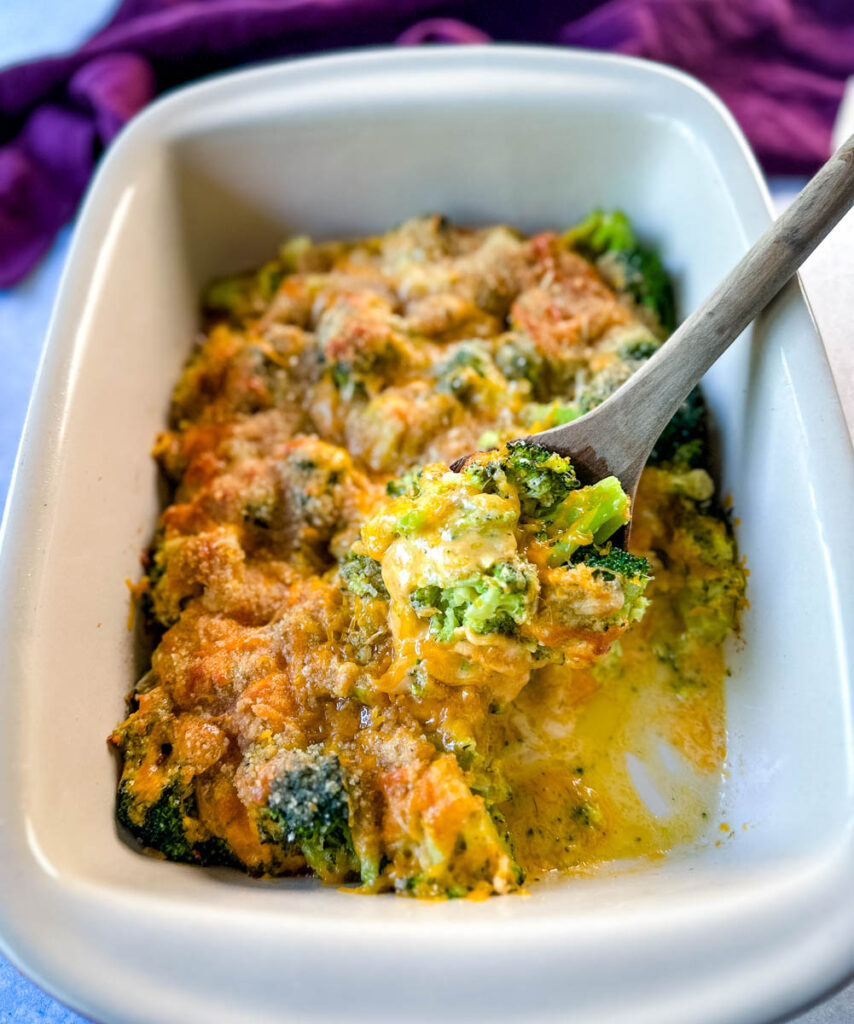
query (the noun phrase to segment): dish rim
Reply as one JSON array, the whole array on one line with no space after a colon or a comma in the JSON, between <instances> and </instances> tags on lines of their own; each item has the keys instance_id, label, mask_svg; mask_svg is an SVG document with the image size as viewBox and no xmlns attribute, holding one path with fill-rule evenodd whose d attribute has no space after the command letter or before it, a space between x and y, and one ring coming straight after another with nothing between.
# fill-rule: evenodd
<instances>
[{"instance_id":1,"label":"dish rim","mask_svg":"<svg viewBox=\"0 0 854 1024\"><path fill-rule=\"evenodd\" d=\"M258 84L285 69L350 69L397 61L403 56L417 63L503 59L536 56L563 57L580 67L644 69L649 74L668 79L693 92L714 109L738 145L769 217L773 208L755 159L730 113L712 92L683 72L635 58L552 47L493 45L439 51L415 48L374 48L322 56L271 62L255 68L219 74L180 89L154 103L124 129L105 158L88 190L61 278L26 417L0 531L0 577L15 575L17 558L12 549L32 543L33 528L26 520L26 499L43 460L58 460L62 447L38 453L40 436L51 434L50 399L63 399L70 375L69 358L76 348L75 332L60 329L75 278L91 280L94 269L94 254L85 250L92 245L88 235L110 175L117 174L132 147L143 142L147 133L168 127L169 118L197 102L212 103L225 96L230 86ZM0 947L12 963L58 999L86 1014L88 1005L84 992L69 996L26 956L20 956L4 934L0 934ZM4 906L0 902L0 921L4 932L10 930ZM838 969L820 985L823 989L841 979ZM0 636L8 629L9 617L1 616ZM384 921L379 925L393 934L396 922ZM816 998L814 989L803 999ZM396 68L397 74L406 74L405 68Z\"/></svg>"}]
</instances>

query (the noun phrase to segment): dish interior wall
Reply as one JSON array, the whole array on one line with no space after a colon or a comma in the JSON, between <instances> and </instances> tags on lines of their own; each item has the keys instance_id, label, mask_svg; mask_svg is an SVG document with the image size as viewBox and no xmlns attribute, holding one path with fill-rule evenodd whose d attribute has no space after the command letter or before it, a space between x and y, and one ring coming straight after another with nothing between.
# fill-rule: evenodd
<instances>
[{"instance_id":1,"label":"dish interior wall","mask_svg":"<svg viewBox=\"0 0 854 1024\"><path fill-rule=\"evenodd\" d=\"M204 872L140 858L117 837L111 808L116 769L103 740L123 712L123 699L140 665L127 627L127 580L139 577L139 554L150 540L160 501L150 445L165 421L169 393L194 336L198 290L209 277L258 264L291 232L329 238L377 232L417 212L440 211L466 223L511 222L527 231L570 224L594 206L622 206L675 273L683 312L693 307L738 257L757 227L741 223L730 190L719 175L713 124L701 138L675 112L643 113L644 97L576 95L569 75L558 110L520 91L509 107L474 89L448 109L428 98L401 110L394 96L362 105L358 96L308 115L283 91L278 104L244 123L238 98L215 127L185 107L173 119L167 144L135 139L143 158L133 186L114 190L114 203L96 227L102 241L91 281L84 281L63 315L78 335L60 424L64 451L46 493L54 509L37 588L39 607L31 622L76 639L64 649L22 633L16 656L39 687L27 706L33 749L45 749L25 793L30 840L52 872L127 888L139 888L245 907L310 906L318 913L360 915L366 901L345 900L301 882L259 887L227 872ZM741 339L707 377L706 388L716 427L724 493L732 494L741 548L751 572L743 636L730 653L728 768L721 817L733 826L733 837L715 845L718 835L650 870L541 888L530 901L511 901L502 913L538 913L570 906L583 914L616 899L645 902L670 891L744 882L758 866L799 859L840 834L850 814L851 747L844 658L833 631L840 625L833 565L819 523L833 503L832 481L816 477L809 456L821 443L821 411L794 399L800 345L816 343L806 312L790 292L769 317L784 322L783 342L765 343L769 320ZM410 915L426 911L385 900L383 913ZM796 632L811 636L812 644L782 642Z\"/></svg>"}]
</instances>

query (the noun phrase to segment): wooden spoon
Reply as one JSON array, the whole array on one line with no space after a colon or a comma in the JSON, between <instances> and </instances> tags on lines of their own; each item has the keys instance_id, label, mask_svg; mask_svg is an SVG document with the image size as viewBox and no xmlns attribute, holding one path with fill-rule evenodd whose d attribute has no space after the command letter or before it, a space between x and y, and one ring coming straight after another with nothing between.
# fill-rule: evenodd
<instances>
[{"instance_id":1,"label":"wooden spoon","mask_svg":"<svg viewBox=\"0 0 854 1024\"><path fill-rule=\"evenodd\" d=\"M662 347L614 393L601 404L577 420L531 436L538 444L570 458L581 481L587 484L611 475L618 478L626 492L633 498L645 464L656 441L687 395L711 366L792 277L803 262L854 203L854 135L846 141L811 180L787 210L769 228L709 297L682 323ZM462 457L450 465L457 472L467 459Z\"/></svg>"}]
</instances>

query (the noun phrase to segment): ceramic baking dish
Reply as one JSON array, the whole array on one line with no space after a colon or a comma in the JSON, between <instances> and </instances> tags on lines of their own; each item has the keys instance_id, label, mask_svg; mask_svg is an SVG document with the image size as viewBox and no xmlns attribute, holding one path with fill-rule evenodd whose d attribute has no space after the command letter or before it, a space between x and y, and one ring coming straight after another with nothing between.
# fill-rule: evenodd
<instances>
[{"instance_id":1,"label":"ceramic baking dish","mask_svg":"<svg viewBox=\"0 0 854 1024\"><path fill-rule=\"evenodd\" d=\"M623 206L676 273L683 311L698 302L769 222L769 204L755 163L728 113L707 91L682 74L627 59L545 49L493 47L363 53L280 64L224 77L180 91L136 119L106 157L80 217L27 422L5 525L0 570L0 752L0 928L4 953L51 993L96 1020L134 1024L339 1021L486 1021L729 1024L769 1021L814 999L854 968L854 747L848 661L854 611L854 547L851 543L854 461L821 345L796 286L709 373L705 384L718 435L723 491L733 496L742 551L751 571L743 640L730 654L728 764L720 817L703 841L653 865L535 887L528 896L437 903L348 895L301 879L271 883L144 858L121 842L112 817L116 767L104 743L137 671L125 579L135 578L158 511L157 473L148 453L195 330L197 291L209 276L260 263L290 231L330 237L379 231L414 213L439 210L467 223L507 221L529 230L570 223L596 205Z\"/></svg>"}]
</instances>

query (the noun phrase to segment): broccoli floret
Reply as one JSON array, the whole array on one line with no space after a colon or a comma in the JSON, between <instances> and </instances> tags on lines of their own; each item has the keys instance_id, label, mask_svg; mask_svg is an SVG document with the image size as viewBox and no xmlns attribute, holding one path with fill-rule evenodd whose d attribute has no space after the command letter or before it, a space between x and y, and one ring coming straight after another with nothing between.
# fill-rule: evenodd
<instances>
[{"instance_id":1,"label":"broccoli floret","mask_svg":"<svg viewBox=\"0 0 854 1024\"><path fill-rule=\"evenodd\" d=\"M439 367L436 383L436 390L452 395L461 402L465 402L471 398L482 380L487 377L490 368L487 354L471 344L459 349Z\"/></svg>"},{"instance_id":2,"label":"broccoli floret","mask_svg":"<svg viewBox=\"0 0 854 1024\"><path fill-rule=\"evenodd\" d=\"M612 547L607 548L591 547L581 549L574 554L573 562L583 562L588 565L595 568L595 574L605 576L617 576L626 578L639 577L650 577L650 567L646 558L632 554L620 548Z\"/></svg>"},{"instance_id":3,"label":"broccoli floret","mask_svg":"<svg viewBox=\"0 0 854 1024\"><path fill-rule=\"evenodd\" d=\"M619 581L624 597L624 603L620 613L630 622L641 618L649 600L642 596L651 578L650 566L646 558L634 555L622 549L613 546L588 548L576 553L575 558L591 568L595 577L609 580L614 579Z\"/></svg>"},{"instance_id":4,"label":"broccoli floret","mask_svg":"<svg viewBox=\"0 0 854 1024\"><path fill-rule=\"evenodd\" d=\"M379 562L368 556L356 554L348 554L340 566L340 572L348 590L360 597L387 599L389 595L382 577L381 567Z\"/></svg>"},{"instance_id":5,"label":"broccoli floret","mask_svg":"<svg viewBox=\"0 0 854 1024\"><path fill-rule=\"evenodd\" d=\"M113 732L110 741L121 753L123 761L122 776L117 790L116 809L117 819L143 847L159 851L170 860L196 862L193 845L186 833L186 820L196 816L195 794L192 783L182 780L179 767L170 762L172 752L171 735L161 714L137 710ZM163 761L159 774L148 778L144 790L137 792L135 781L143 766Z\"/></svg>"},{"instance_id":6,"label":"broccoli floret","mask_svg":"<svg viewBox=\"0 0 854 1024\"><path fill-rule=\"evenodd\" d=\"M556 411L552 414L550 405L532 405L526 407L524 416L529 425L543 429L574 419L601 404L626 382L635 371L661 347L658 342L643 339L624 343L617 351L619 360L611 363L592 377L570 405L554 407ZM651 464L671 463L690 469L706 466L707 457L707 410L701 391L697 386L681 405L654 446L649 460Z\"/></svg>"},{"instance_id":7,"label":"broccoli floret","mask_svg":"<svg viewBox=\"0 0 854 1024\"><path fill-rule=\"evenodd\" d=\"M176 778L163 787L155 802L144 805L134 793L131 785L126 780L118 787L116 805L116 816L118 821L142 847L162 853L169 861L210 866L245 867L227 842L219 837L213 836L193 842L188 836L188 824L199 832L195 795L191 784L183 784Z\"/></svg>"},{"instance_id":8,"label":"broccoli floret","mask_svg":"<svg viewBox=\"0 0 854 1024\"><path fill-rule=\"evenodd\" d=\"M548 564L553 567L569 563L578 549L593 544L600 545L605 543L614 533L628 522L630 517L630 501L616 477L607 477L590 486L570 492L556 509L548 531L554 539L550 546Z\"/></svg>"},{"instance_id":9,"label":"broccoli floret","mask_svg":"<svg viewBox=\"0 0 854 1024\"><path fill-rule=\"evenodd\" d=\"M617 290L631 295L638 304L651 310L656 316L663 331L670 334L675 325L675 303L672 285L658 255L654 250L638 244L629 220L621 211L595 210L579 224L565 233L564 238L569 246L596 263L601 272Z\"/></svg>"},{"instance_id":10,"label":"broccoli floret","mask_svg":"<svg viewBox=\"0 0 854 1024\"><path fill-rule=\"evenodd\" d=\"M478 439L477 444L478 450L487 451L497 448L500 442L501 436L498 430L489 429L483 432Z\"/></svg>"},{"instance_id":11,"label":"broccoli floret","mask_svg":"<svg viewBox=\"0 0 854 1024\"><path fill-rule=\"evenodd\" d=\"M486 894L494 890L508 891L517 887L522 881L522 871L502 833L504 823L497 824L496 815L470 786L470 773L462 771L456 758L447 753L438 755L422 772L418 792L442 795L427 807L425 801L413 800L398 803L396 834L390 843L390 874L396 889L422 897L456 898L472 894ZM437 744L441 750L444 744L440 739Z\"/></svg>"},{"instance_id":12,"label":"broccoli floret","mask_svg":"<svg viewBox=\"0 0 854 1024\"><path fill-rule=\"evenodd\" d=\"M683 462L669 465L663 475L664 488L671 493L685 496L693 501L703 504L708 503L714 497L715 489L714 482L707 470L700 468L687 468Z\"/></svg>"},{"instance_id":13,"label":"broccoli floret","mask_svg":"<svg viewBox=\"0 0 854 1024\"><path fill-rule=\"evenodd\" d=\"M386 484L386 494L391 497L409 496L413 497L418 495L420 488L419 483L421 472L419 468L412 468L399 477L389 480Z\"/></svg>"},{"instance_id":14,"label":"broccoli floret","mask_svg":"<svg viewBox=\"0 0 854 1024\"><path fill-rule=\"evenodd\" d=\"M541 642L559 642L561 627L597 634L605 631L620 632L642 617L648 604L644 592L651 578L649 564L645 559L608 544L593 544L577 548L562 569L554 568L552 577L541 593L541 617L534 627ZM549 564L560 563L557 556L549 559ZM591 615L591 604L598 610Z\"/></svg>"},{"instance_id":15,"label":"broccoli floret","mask_svg":"<svg viewBox=\"0 0 854 1024\"><path fill-rule=\"evenodd\" d=\"M695 388L680 406L656 443L649 458L652 464L673 463L691 468L702 467L706 461L707 431L706 406L699 388Z\"/></svg>"},{"instance_id":16,"label":"broccoli floret","mask_svg":"<svg viewBox=\"0 0 854 1024\"><path fill-rule=\"evenodd\" d=\"M619 358L628 363L637 363L641 364L653 356L661 346L657 341L644 339L626 342L619 348L618 353Z\"/></svg>"},{"instance_id":17,"label":"broccoli floret","mask_svg":"<svg viewBox=\"0 0 854 1024\"><path fill-rule=\"evenodd\" d=\"M279 260L283 269L287 273L295 273L300 271L301 263L313 248L311 237L304 235L289 237L279 248Z\"/></svg>"},{"instance_id":18,"label":"broccoli floret","mask_svg":"<svg viewBox=\"0 0 854 1024\"><path fill-rule=\"evenodd\" d=\"M577 394L573 403L579 414L584 414L601 404L619 389L660 347L657 343L646 340L636 340L624 344L617 352L617 357L593 375Z\"/></svg>"},{"instance_id":19,"label":"broccoli floret","mask_svg":"<svg viewBox=\"0 0 854 1024\"><path fill-rule=\"evenodd\" d=\"M203 307L207 312L219 314L228 314L235 317L239 317L248 313L251 308L251 300L253 281L252 275L243 275L216 280L211 283L203 294Z\"/></svg>"},{"instance_id":20,"label":"broccoli floret","mask_svg":"<svg viewBox=\"0 0 854 1024\"><path fill-rule=\"evenodd\" d=\"M732 629L744 600L745 574L739 563L735 541L723 520L703 513L698 504L686 498L677 499L676 526L670 548L687 567L679 589L673 592L672 601L683 622L679 645L683 655L681 662L685 664L684 654L697 644L720 644Z\"/></svg>"},{"instance_id":21,"label":"broccoli floret","mask_svg":"<svg viewBox=\"0 0 854 1024\"><path fill-rule=\"evenodd\" d=\"M183 767L172 758L173 750L160 715L136 711L114 731L109 741L120 750L123 760L122 776L117 790L116 803L116 819L143 848L159 852L169 860L195 864L245 867L227 842L211 834L199 819L194 780L185 776ZM136 699L152 690L158 678L150 670L135 687ZM158 768L157 776L147 771L144 785L137 789L136 780L143 765L150 769L155 762Z\"/></svg>"},{"instance_id":22,"label":"broccoli floret","mask_svg":"<svg viewBox=\"0 0 854 1024\"><path fill-rule=\"evenodd\" d=\"M574 403L564 404L556 401L548 404L530 403L523 407L520 419L528 429L537 432L570 422L578 418L583 414L580 408ZM481 448L486 447L481 444Z\"/></svg>"},{"instance_id":23,"label":"broccoli floret","mask_svg":"<svg viewBox=\"0 0 854 1024\"><path fill-rule=\"evenodd\" d=\"M651 310L655 315L663 331L669 334L675 328L675 299L671 281L658 255L654 250L638 246L633 249L609 252L598 261L599 268L617 290L630 294L638 304Z\"/></svg>"},{"instance_id":24,"label":"broccoli floret","mask_svg":"<svg viewBox=\"0 0 854 1024\"><path fill-rule=\"evenodd\" d=\"M567 245L589 258L594 259L609 251L632 249L636 244L633 229L627 216L620 210L606 211L597 208L583 220L565 233L564 238Z\"/></svg>"},{"instance_id":25,"label":"broccoli floret","mask_svg":"<svg viewBox=\"0 0 854 1024\"><path fill-rule=\"evenodd\" d=\"M587 412L601 404L622 386L629 378L635 368L628 363L620 360L615 360L593 376L576 397L575 404L582 414Z\"/></svg>"},{"instance_id":26,"label":"broccoli floret","mask_svg":"<svg viewBox=\"0 0 854 1024\"><path fill-rule=\"evenodd\" d=\"M410 603L420 617L430 617L431 629L440 641L447 642L459 627L479 634L495 633L512 636L530 612L532 601L536 594L534 574L528 566L506 562L493 565L483 574L462 579L448 586L428 585L416 589L410 596Z\"/></svg>"},{"instance_id":27,"label":"broccoli floret","mask_svg":"<svg viewBox=\"0 0 854 1024\"><path fill-rule=\"evenodd\" d=\"M343 362L335 362L330 369L331 379L342 399L348 402L357 399L366 399L368 391L365 380L350 366Z\"/></svg>"},{"instance_id":28,"label":"broccoli floret","mask_svg":"<svg viewBox=\"0 0 854 1024\"><path fill-rule=\"evenodd\" d=\"M520 337L503 343L498 349L495 356L496 365L508 380L526 380L530 383L532 396L539 398L547 397L548 389L545 382L545 362L534 346L528 341Z\"/></svg>"},{"instance_id":29,"label":"broccoli floret","mask_svg":"<svg viewBox=\"0 0 854 1024\"><path fill-rule=\"evenodd\" d=\"M570 461L531 441L523 440L507 443L505 454L500 463L509 480L518 491L522 512L527 518L547 519L569 493L580 486Z\"/></svg>"},{"instance_id":30,"label":"broccoli floret","mask_svg":"<svg viewBox=\"0 0 854 1024\"><path fill-rule=\"evenodd\" d=\"M718 570L727 569L736 564L735 541L727 529L725 522L715 517L703 514L698 509L696 505L681 503L677 514L679 527L676 542L681 552L693 562L698 562Z\"/></svg>"},{"instance_id":31,"label":"broccoli floret","mask_svg":"<svg viewBox=\"0 0 854 1024\"><path fill-rule=\"evenodd\" d=\"M281 770L271 785L265 809L259 825L271 840L289 846L298 846L313 872L326 879L342 879L359 872L359 863L354 850L349 823L350 805L342 768L337 755L325 752L319 743L305 749L286 751Z\"/></svg>"},{"instance_id":32,"label":"broccoli floret","mask_svg":"<svg viewBox=\"0 0 854 1024\"><path fill-rule=\"evenodd\" d=\"M693 643L721 644L732 630L744 598L744 575L737 566L721 569L718 576L693 581L684 588L675 604L686 626L686 636L683 641L683 649L687 649Z\"/></svg>"},{"instance_id":33,"label":"broccoli floret","mask_svg":"<svg viewBox=\"0 0 854 1024\"><path fill-rule=\"evenodd\" d=\"M192 843L188 839L185 832L184 819L189 816L192 809L192 792L176 780L164 786L155 802L146 806L140 804L131 786L124 782L118 788L116 809L117 819L143 847L157 850L170 860L181 862L197 862Z\"/></svg>"},{"instance_id":34,"label":"broccoli floret","mask_svg":"<svg viewBox=\"0 0 854 1024\"><path fill-rule=\"evenodd\" d=\"M260 313L274 296L284 276L284 270L277 260L264 265L256 272L240 274L218 279L209 284L203 295L202 303L205 311L212 316L226 316L238 323L251 315Z\"/></svg>"}]
</instances>

